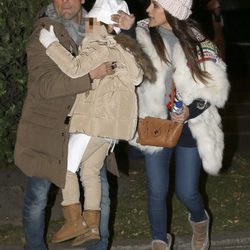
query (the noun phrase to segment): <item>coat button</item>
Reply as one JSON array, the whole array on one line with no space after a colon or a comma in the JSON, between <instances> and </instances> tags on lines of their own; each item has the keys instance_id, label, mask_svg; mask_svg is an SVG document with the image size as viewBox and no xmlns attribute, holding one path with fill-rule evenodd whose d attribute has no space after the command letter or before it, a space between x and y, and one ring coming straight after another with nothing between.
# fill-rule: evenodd
<instances>
[{"instance_id":1,"label":"coat button","mask_svg":"<svg viewBox=\"0 0 250 250\"><path fill-rule=\"evenodd\" d=\"M61 160L58 160L58 163L61 164Z\"/></svg>"},{"instance_id":2,"label":"coat button","mask_svg":"<svg viewBox=\"0 0 250 250\"><path fill-rule=\"evenodd\" d=\"M67 107L68 111L71 107L71 105L68 105Z\"/></svg>"},{"instance_id":3,"label":"coat button","mask_svg":"<svg viewBox=\"0 0 250 250\"><path fill-rule=\"evenodd\" d=\"M61 135L64 136L65 135L63 131Z\"/></svg>"}]
</instances>

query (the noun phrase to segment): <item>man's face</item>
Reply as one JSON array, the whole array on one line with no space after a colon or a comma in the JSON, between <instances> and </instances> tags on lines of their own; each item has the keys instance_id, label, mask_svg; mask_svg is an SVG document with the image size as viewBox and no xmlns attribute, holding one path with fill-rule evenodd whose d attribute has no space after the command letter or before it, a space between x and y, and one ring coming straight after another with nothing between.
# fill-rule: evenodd
<instances>
[{"instance_id":1,"label":"man's face","mask_svg":"<svg viewBox=\"0 0 250 250\"><path fill-rule=\"evenodd\" d=\"M68 20L72 20L76 22L79 22L81 18L81 4L82 4L86 1L84 0L53 0L53 3L58 15Z\"/></svg>"}]
</instances>

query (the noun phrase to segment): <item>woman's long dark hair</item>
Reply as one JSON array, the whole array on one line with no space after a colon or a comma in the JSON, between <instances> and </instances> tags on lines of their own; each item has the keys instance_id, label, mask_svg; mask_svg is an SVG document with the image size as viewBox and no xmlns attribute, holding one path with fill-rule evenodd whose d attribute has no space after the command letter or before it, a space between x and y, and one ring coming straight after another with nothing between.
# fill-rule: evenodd
<instances>
[{"instance_id":1,"label":"woman's long dark hair","mask_svg":"<svg viewBox=\"0 0 250 250\"><path fill-rule=\"evenodd\" d=\"M193 79L195 80L197 79L204 83L207 83L207 80L211 78L208 72L204 71L201 67L200 63L198 63L198 59L197 48L199 48L202 57L204 57L200 43L200 42L195 33L194 30L198 30L198 33L203 34L200 30L199 25L194 21L190 19L186 20L180 20L174 17L169 13L165 11L165 15L167 20L170 25L175 36L179 39L180 43L188 62L191 72ZM166 63L170 63L169 58L167 58L167 52L162 38L158 31L157 27L150 28L150 33L151 39L156 50L158 55L159 55L160 59Z\"/></svg>"}]
</instances>

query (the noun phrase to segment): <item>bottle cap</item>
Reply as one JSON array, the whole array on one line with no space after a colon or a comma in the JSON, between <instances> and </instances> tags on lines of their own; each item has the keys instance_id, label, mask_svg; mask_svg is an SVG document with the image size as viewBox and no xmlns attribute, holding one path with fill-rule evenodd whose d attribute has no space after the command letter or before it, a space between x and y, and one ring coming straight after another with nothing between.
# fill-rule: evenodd
<instances>
[{"instance_id":1,"label":"bottle cap","mask_svg":"<svg viewBox=\"0 0 250 250\"><path fill-rule=\"evenodd\" d=\"M177 108L181 108L183 105L182 101L179 101L175 103L175 105Z\"/></svg>"}]
</instances>

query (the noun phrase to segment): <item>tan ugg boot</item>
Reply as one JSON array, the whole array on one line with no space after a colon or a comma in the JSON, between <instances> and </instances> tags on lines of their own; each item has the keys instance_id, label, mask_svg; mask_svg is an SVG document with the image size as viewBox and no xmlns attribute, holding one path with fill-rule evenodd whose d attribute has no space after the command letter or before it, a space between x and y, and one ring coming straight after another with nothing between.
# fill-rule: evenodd
<instances>
[{"instance_id":1,"label":"tan ugg boot","mask_svg":"<svg viewBox=\"0 0 250 250\"><path fill-rule=\"evenodd\" d=\"M89 230L81 215L81 205L80 203L76 203L71 205L63 206L63 212L65 220L65 223L53 237L52 240L53 243L57 243L65 241L76 237L85 233Z\"/></svg>"},{"instance_id":2,"label":"tan ugg boot","mask_svg":"<svg viewBox=\"0 0 250 250\"><path fill-rule=\"evenodd\" d=\"M210 221L209 216L206 211L205 211L207 218L206 220L199 222L196 223L191 221L190 214L189 215L189 221L192 227L193 233L191 244L191 246L192 250L208 250L209 248L210 243L209 240L209 223Z\"/></svg>"},{"instance_id":3,"label":"tan ugg boot","mask_svg":"<svg viewBox=\"0 0 250 250\"><path fill-rule=\"evenodd\" d=\"M76 246L81 245L84 247L95 244L100 240L99 226L100 222L100 211L98 210L85 210L83 213L83 217L89 229L85 234L79 236L73 241L72 246Z\"/></svg>"},{"instance_id":4,"label":"tan ugg boot","mask_svg":"<svg viewBox=\"0 0 250 250\"><path fill-rule=\"evenodd\" d=\"M169 234L167 234L168 244L165 242L161 240L154 240L151 242L152 248L152 250L169 250L171 249L172 239L171 235Z\"/></svg>"}]
</instances>

